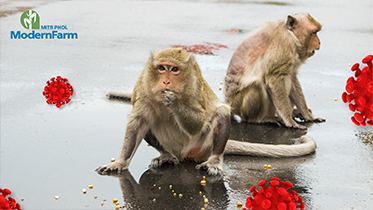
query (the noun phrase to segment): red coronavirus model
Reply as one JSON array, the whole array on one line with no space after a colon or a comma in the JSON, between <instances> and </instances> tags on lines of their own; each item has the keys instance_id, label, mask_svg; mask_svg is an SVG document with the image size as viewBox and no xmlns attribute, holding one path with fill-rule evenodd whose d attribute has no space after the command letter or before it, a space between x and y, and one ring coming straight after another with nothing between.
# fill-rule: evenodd
<instances>
[{"instance_id":1,"label":"red coronavirus model","mask_svg":"<svg viewBox=\"0 0 373 210\"><path fill-rule=\"evenodd\" d=\"M7 195L10 195L11 193L12 192L8 189L1 189L0 187L0 210L21 210L21 208L20 204L16 203L15 199L14 199L11 197ZM7 196L8 196L8 198L6 198Z\"/></svg>"},{"instance_id":2,"label":"red coronavirus model","mask_svg":"<svg viewBox=\"0 0 373 210\"><path fill-rule=\"evenodd\" d=\"M347 81L346 86L346 91L342 95L342 99L344 103L349 103L349 109L353 112L355 112L354 116L350 118L356 125L361 126L359 125L365 126L366 124L373 125L373 66L372 62L373 58L373 55L367 55L361 62L368 65L361 70L359 68L359 63L354 64L350 70L355 71L356 81L354 77L350 77Z\"/></svg>"},{"instance_id":3,"label":"red coronavirus model","mask_svg":"<svg viewBox=\"0 0 373 210\"><path fill-rule=\"evenodd\" d=\"M63 78L60 76L55 77L57 78L53 77L45 83L47 83L47 84L44 89L43 94L46 97L47 101L46 101L48 104L52 104L59 108L63 105L68 104L71 100L70 98L73 94L73 87L68 83L66 78Z\"/></svg>"},{"instance_id":4,"label":"red coronavirus model","mask_svg":"<svg viewBox=\"0 0 373 210\"><path fill-rule=\"evenodd\" d=\"M257 191L255 186L251 187L250 191L253 197L248 197L246 201L245 207L250 210L292 210L299 209L304 210L305 206L302 197L298 196L297 192L291 190L288 192L289 188L293 187L292 183L288 181L285 182L274 176L269 183L272 186L268 187L266 186L267 180L263 180L258 183L262 188Z\"/></svg>"}]
</instances>

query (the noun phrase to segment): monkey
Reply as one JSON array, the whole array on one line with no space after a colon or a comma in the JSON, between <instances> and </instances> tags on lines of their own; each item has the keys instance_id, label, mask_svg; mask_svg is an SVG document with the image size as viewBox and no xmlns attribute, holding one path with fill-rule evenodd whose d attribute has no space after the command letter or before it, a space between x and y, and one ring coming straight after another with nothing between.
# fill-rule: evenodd
<instances>
[{"instance_id":1,"label":"monkey","mask_svg":"<svg viewBox=\"0 0 373 210\"><path fill-rule=\"evenodd\" d=\"M267 22L265 25L255 30L239 44L230 61L225 78L225 85L224 89L225 99L225 103L231 107L232 114L237 115L244 121L255 123L277 123L279 126L284 125L289 128L304 129L308 129L306 127L297 123L293 118L298 118L306 122L324 122L325 119L315 117L307 106L300 84L297 77L299 67L310 57L314 55L316 50L320 50L320 40L317 34L323 26L318 22L309 14L298 14L293 16L288 15L286 19Z\"/></svg>"},{"instance_id":2,"label":"monkey","mask_svg":"<svg viewBox=\"0 0 373 210\"><path fill-rule=\"evenodd\" d=\"M128 116L128 122L120 156L116 161L100 167L95 170L101 173L113 171L120 172L127 169L142 139L158 151L161 155L151 161L151 167L158 167L166 163L177 164L181 161L190 160L197 162L196 170L206 169L208 174L214 175L221 174L223 169L223 153L229 136L231 123L230 108L219 100L202 76L200 69L193 54L188 53L180 48L166 48L152 53L135 86L131 98L132 109Z\"/></svg>"}]
</instances>

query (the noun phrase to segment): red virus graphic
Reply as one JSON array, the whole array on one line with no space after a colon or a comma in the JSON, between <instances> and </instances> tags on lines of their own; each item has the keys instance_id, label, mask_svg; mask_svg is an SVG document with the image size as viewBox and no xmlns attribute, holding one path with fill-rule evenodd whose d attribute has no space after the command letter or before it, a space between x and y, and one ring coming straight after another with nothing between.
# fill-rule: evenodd
<instances>
[{"instance_id":1,"label":"red virus graphic","mask_svg":"<svg viewBox=\"0 0 373 210\"><path fill-rule=\"evenodd\" d=\"M11 197L7 195L10 195L11 193L12 192L8 189L1 189L0 187L0 210L21 210L21 208L20 204L16 203L15 199L14 199ZM6 198L7 196L8 196L8 198Z\"/></svg>"},{"instance_id":2,"label":"red virus graphic","mask_svg":"<svg viewBox=\"0 0 373 210\"><path fill-rule=\"evenodd\" d=\"M183 45L174 45L171 47L176 48L181 48L188 52L203 54L208 54L213 55L213 51L216 50L221 49L219 48L224 48L228 49L229 48L225 45L218 44L212 43L207 42L206 44L196 45L187 46Z\"/></svg>"},{"instance_id":3,"label":"red virus graphic","mask_svg":"<svg viewBox=\"0 0 373 210\"><path fill-rule=\"evenodd\" d=\"M299 209L304 210L305 206L302 197L298 196L297 192L291 190L288 192L289 188L293 187L292 183L288 181L285 182L274 176L269 183L272 186L268 187L266 186L267 180L262 180L257 184L263 188L256 191L256 186L251 187L250 191L253 197L248 197L246 201L245 207L247 207L243 209L256 210L292 210Z\"/></svg>"},{"instance_id":4,"label":"red virus graphic","mask_svg":"<svg viewBox=\"0 0 373 210\"><path fill-rule=\"evenodd\" d=\"M364 126L367 124L369 125L373 125L373 66L372 62L373 58L373 55L367 55L361 62L368 65L361 70L359 68L359 63L354 64L350 70L355 72L356 81L354 77L349 78L346 83L346 91L342 95L342 99L344 103L349 103L349 109L356 114L351 118L352 122L359 126L361 125Z\"/></svg>"},{"instance_id":5,"label":"red virus graphic","mask_svg":"<svg viewBox=\"0 0 373 210\"><path fill-rule=\"evenodd\" d=\"M68 83L66 78L63 78L60 76L55 77L57 78L53 77L45 83L47 83L47 84L44 89L43 94L46 98L47 100L46 102L51 105L52 104L59 108L63 105L67 104L71 101L70 97L72 96L74 91L72 86Z\"/></svg>"}]
</instances>

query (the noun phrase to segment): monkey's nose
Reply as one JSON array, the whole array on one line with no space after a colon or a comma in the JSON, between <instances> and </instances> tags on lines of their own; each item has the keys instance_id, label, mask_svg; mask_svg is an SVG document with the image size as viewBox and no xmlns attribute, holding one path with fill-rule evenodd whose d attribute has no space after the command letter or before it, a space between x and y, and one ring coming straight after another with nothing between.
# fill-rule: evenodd
<instances>
[{"instance_id":1,"label":"monkey's nose","mask_svg":"<svg viewBox=\"0 0 373 210\"><path fill-rule=\"evenodd\" d=\"M165 80L164 79L163 84L167 85L171 83L170 82L169 80Z\"/></svg>"}]
</instances>

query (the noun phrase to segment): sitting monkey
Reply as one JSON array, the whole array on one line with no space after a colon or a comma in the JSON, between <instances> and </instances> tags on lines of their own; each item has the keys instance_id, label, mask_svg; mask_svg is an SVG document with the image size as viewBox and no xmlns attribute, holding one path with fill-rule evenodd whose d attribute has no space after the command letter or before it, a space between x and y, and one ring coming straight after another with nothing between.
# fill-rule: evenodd
<instances>
[{"instance_id":1,"label":"sitting monkey","mask_svg":"<svg viewBox=\"0 0 373 210\"><path fill-rule=\"evenodd\" d=\"M316 33L322 29L322 25L309 15L298 14L300 15L288 16L286 20L280 20L269 22L254 31L238 46L231 59L225 79L225 86L224 90L226 103L231 106L232 113L240 116L242 120L255 123L272 123L283 124L287 127L302 129L306 129L306 127L297 123L292 117L297 117L305 121L320 122L324 122L324 119L314 117L307 105L299 82L297 78L298 69L307 59L315 54L315 50L319 50L320 46L320 41Z\"/></svg>"},{"instance_id":2,"label":"sitting monkey","mask_svg":"<svg viewBox=\"0 0 373 210\"><path fill-rule=\"evenodd\" d=\"M153 159L151 165L156 167L166 163L176 164L187 158L202 163L198 165L197 169L205 168L209 174L218 174L222 172L223 164L223 152L229 136L231 124L230 117L230 108L220 101L203 78L199 67L193 55L186 52L181 49L169 48L153 53L150 57L135 86L131 100L133 108L129 114L129 119L120 157L114 162L98 168L99 173L115 170L119 171L127 169L136 150L143 138L152 146L156 148L161 154L158 158Z\"/></svg>"}]
</instances>

